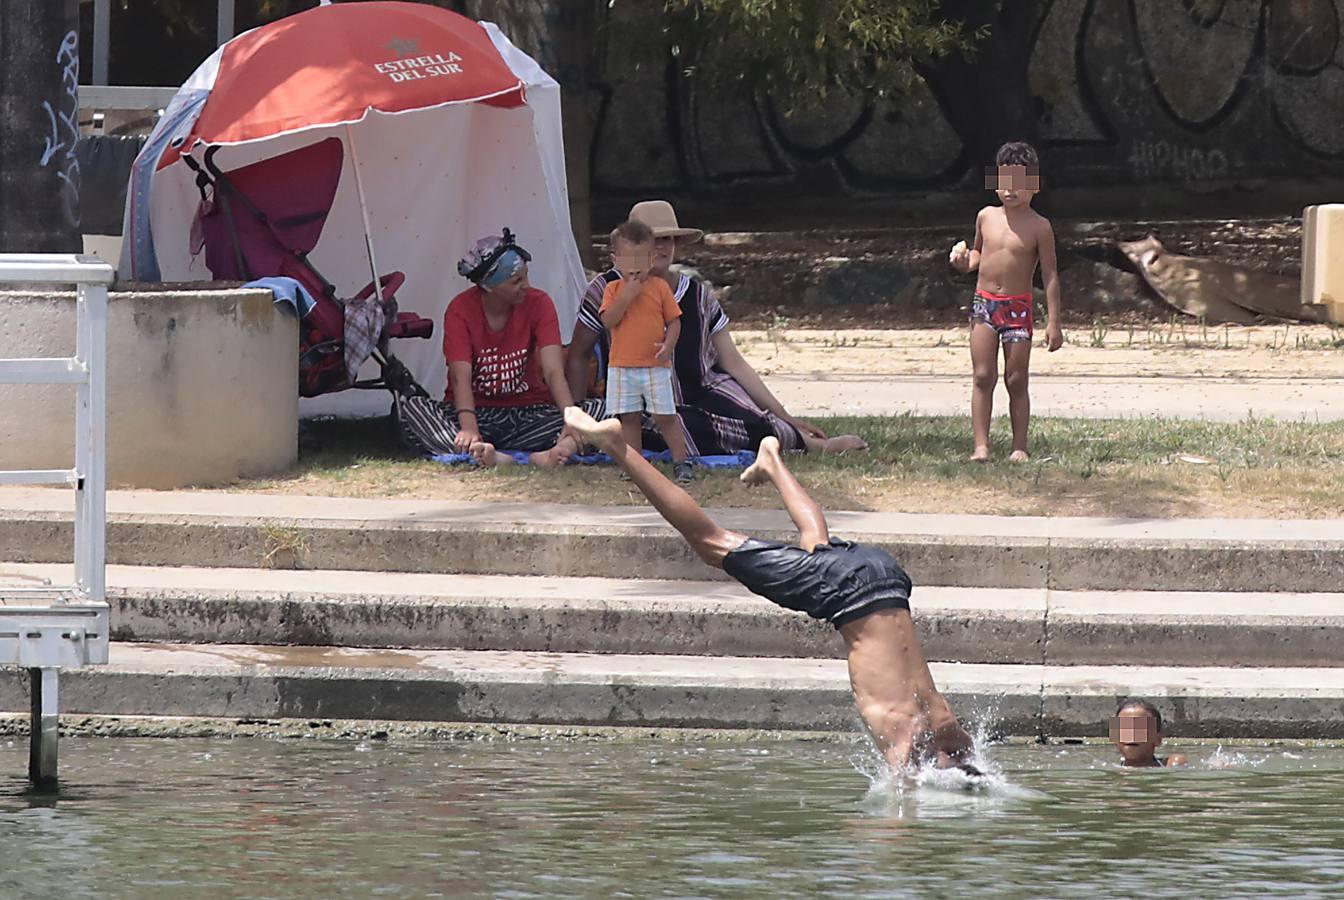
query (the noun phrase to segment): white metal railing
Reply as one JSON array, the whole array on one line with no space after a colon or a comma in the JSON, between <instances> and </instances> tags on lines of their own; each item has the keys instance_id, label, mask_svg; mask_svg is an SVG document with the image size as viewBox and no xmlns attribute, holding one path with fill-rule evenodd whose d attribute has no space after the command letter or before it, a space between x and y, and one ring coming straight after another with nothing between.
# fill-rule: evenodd
<instances>
[{"instance_id":1,"label":"white metal railing","mask_svg":"<svg viewBox=\"0 0 1344 900\"><path fill-rule=\"evenodd\" d=\"M80 85L78 92L79 105L82 111L143 111L156 113L166 108L178 91L176 87L127 86L98 86Z\"/></svg>"},{"instance_id":2,"label":"white metal railing","mask_svg":"<svg viewBox=\"0 0 1344 900\"><path fill-rule=\"evenodd\" d=\"M55 784L57 767L58 670L107 662L110 624L106 595L105 555L106 483L106 367L107 291L115 275L111 266L96 257L53 254L0 254L0 284L76 285L76 351L72 358L0 359L0 384L74 384L76 389L74 468L0 471L0 483L71 484L75 489L74 541L75 583L72 587L0 588L0 665L18 665L30 670L32 705L30 777L40 784ZM12 605L6 597L20 595L28 601ZM42 605L35 594L51 598Z\"/></svg>"}]
</instances>

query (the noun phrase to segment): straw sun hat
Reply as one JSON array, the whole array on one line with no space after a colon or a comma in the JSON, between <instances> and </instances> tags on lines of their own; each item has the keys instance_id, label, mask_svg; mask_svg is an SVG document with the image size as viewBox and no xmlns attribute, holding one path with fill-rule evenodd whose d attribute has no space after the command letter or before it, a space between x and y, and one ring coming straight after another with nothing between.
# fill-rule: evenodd
<instances>
[{"instance_id":1,"label":"straw sun hat","mask_svg":"<svg viewBox=\"0 0 1344 900\"><path fill-rule=\"evenodd\" d=\"M684 228L679 225L675 212L671 204L662 200L650 200L637 203L631 208L628 218L648 225L656 237L673 237L692 243L700 241L704 234L702 230L690 228Z\"/></svg>"}]
</instances>

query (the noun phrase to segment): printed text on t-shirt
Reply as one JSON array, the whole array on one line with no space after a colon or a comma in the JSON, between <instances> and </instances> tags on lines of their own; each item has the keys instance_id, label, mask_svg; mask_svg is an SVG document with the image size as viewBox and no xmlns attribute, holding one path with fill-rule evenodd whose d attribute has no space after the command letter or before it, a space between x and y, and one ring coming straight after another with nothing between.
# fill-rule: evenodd
<instances>
[{"instance_id":1,"label":"printed text on t-shirt","mask_svg":"<svg viewBox=\"0 0 1344 900\"><path fill-rule=\"evenodd\" d=\"M528 348L522 348L502 353L496 348L482 348L477 355L473 377L473 391L485 396L496 397L525 393L530 389L525 377Z\"/></svg>"}]
</instances>

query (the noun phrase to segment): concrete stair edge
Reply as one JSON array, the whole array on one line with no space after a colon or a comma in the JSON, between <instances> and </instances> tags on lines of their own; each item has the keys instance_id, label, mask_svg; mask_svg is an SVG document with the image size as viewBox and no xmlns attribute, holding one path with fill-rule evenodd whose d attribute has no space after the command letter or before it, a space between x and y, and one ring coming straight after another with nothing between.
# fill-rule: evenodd
<instances>
[{"instance_id":1,"label":"concrete stair edge","mask_svg":"<svg viewBox=\"0 0 1344 900\"><path fill-rule=\"evenodd\" d=\"M376 573L110 567L109 576L114 640L442 649L836 658L844 649L830 627L774 605L731 583L510 576L432 576ZM916 590L912 605L927 657L936 660L985 663L1127 664L1344 666L1344 594L1265 595L1256 593L1086 592L925 587ZM0 575L60 579L62 566L0 565Z\"/></svg>"},{"instance_id":2,"label":"concrete stair edge","mask_svg":"<svg viewBox=\"0 0 1344 900\"><path fill-rule=\"evenodd\" d=\"M847 731L857 728L843 660L783 660L429 651L388 651L333 648L295 653L262 647L179 647L116 644L111 665L62 674L62 710L71 714L354 719L535 724ZM1106 667L991 666L934 663L932 672L963 718L1005 734L1102 735L1119 698L1136 692L1171 708L1169 732L1183 736L1344 738L1344 681L1330 671L1296 668L1262 669ZM26 678L0 679L0 711L19 712L26 708Z\"/></svg>"},{"instance_id":3,"label":"concrete stair edge","mask_svg":"<svg viewBox=\"0 0 1344 900\"><path fill-rule=\"evenodd\" d=\"M669 527L613 523L582 527L556 524L332 521L306 520L224 520L207 516L110 517L107 532L107 558L112 564L387 571L391 572L538 575L581 577L633 571L648 579L727 579L705 566ZM1086 590L1244 590L1313 592L1338 590L1344 570L1344 540L1264 536L1248 540L1231 536L1085 537L947 533L943 534L840 532L836 533L887 548L921 585ZM0 559L32 563L69 562L73 530L68 518L51 514L0 514ZM757 533L791 540L791 533L766 529Z\"/></svg>"}]
</instances>

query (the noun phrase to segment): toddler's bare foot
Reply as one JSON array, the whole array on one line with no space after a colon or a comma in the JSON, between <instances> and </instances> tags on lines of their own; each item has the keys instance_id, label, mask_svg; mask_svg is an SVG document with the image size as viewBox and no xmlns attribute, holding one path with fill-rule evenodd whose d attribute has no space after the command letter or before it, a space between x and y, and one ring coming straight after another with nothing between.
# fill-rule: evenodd
<instances>
[{"instance_id":1,"label":"toddler's bare foot","mask_svg":"<svg viewBox=\"0 0 1344 900\"><path fill-rule=\"evenodd\" d=\"M501 459L493 444L479 441L471 444L468 451L478 466L490 468L499 465Z\"/></svg>"},{"instance_id":2,"label":"toddler's bare foot","mask_svg":"<svg viewBox=\"0 0 1344 900\"><path fill-rule=\"evenodd\" d=\"M1026 462L1030 459L1026 450L1014 450L1008 458L1009 462L1018 463Z\"/></svg>"},{"instance_id":3,"label":"toddler's bare foot","mask_svg":"<svg viewBox=\"0 0 1344 900\"><path fill-rule=\"evenodd\" d=\"M861 451L869 449L867 443L860 437L856 435L839 435L825 440L821 448L823 453L841 453L849 451Z\"/></svg>"},{"instance_id":4,"label":"toddler's bare foot","mask_svg":"<svg viewBox=\"0 0 1344 900\"><path fill-rule=\"evenodd\" d=\"M780 445L777 438L770 436L762 439L757 452L757 458L739 477L742 482L749 485L759 485L771 481L771 475L781 463L780 454Z\"/></svg>"},{"instance_id":5,"label":"toddler's bare foot","mask_svg":"<svg viewBox=\"0 0 1344 900\"><path fill-rule=\"evenodd\" d=\"M567 407L564 412L565 423L580 435L586 442L596 446L612 457L621 452L625 446L619 420L614 418L597 421L578 407Z\"/></svg>"},{"instance_id":6,"label":"toddler's bare foot","mask_svg":"<svg viewBox=\"0 0 1344 900\"><path fill-rule=\"evenodd\" d=\"M990 448L986 446L977 446L969 457L969 461L980 463L986 463L990 461Z\"/></svg>"}]
</instances>

